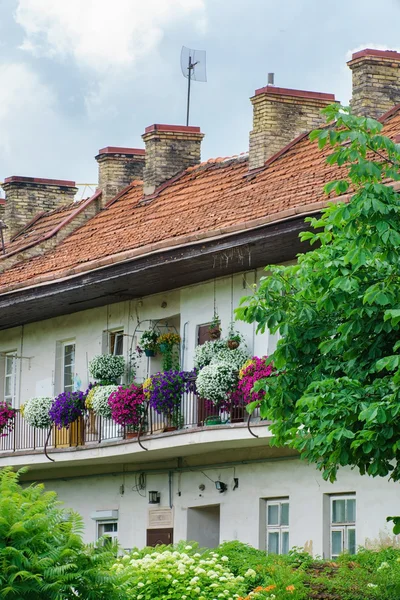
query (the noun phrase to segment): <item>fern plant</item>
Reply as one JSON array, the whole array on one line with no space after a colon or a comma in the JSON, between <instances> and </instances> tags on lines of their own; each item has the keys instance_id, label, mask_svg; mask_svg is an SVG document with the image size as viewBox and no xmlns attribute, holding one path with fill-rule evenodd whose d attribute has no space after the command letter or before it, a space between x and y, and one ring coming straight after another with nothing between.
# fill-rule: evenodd
<instances>
[{"instance_id":1,"label":"fern plant","mask_svg":"<svg viewBox=\"0 0 400 600\"><path fill-rule=\"evenodd\" d=\"M86 546L82 540L83 523L81 517L75 512L63 509L54 492L46 492L42 484L35 484L22 488L18 481L25 468L17 473L7 468L0 471L0 598L27 600L70 600L75 599L89 600L102 598L120 600L124 598L123 586L118 585L118 575L113 574L109 567L115 562L115 548L109 546L101 547Z\"/></svg>"}]
</instances>

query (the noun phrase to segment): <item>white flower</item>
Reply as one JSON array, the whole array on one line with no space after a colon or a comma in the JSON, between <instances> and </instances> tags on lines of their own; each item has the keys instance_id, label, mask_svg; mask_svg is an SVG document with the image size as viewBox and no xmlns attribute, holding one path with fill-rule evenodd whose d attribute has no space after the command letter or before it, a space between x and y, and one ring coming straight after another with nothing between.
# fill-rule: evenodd
<instances>
[{"instance_id":1,"label":"white flower","mask_svg":"<svg viewBox=\"0 0 400 600\"><path fill-rule=\"evenodd\" d=\"M246 577L251 578L249 577L253 578L256 577L256 572L252 569L248 569L244 575L245 579Z\"/></svg>"},{"instance_id":2,"label":"white flower","mask_svg":"<svg viewBox=\"0 0 400 600\"><path fill-rule=\"evenodd\" d=\"M98 415L104 418L111 418L111 409L109 405L108 400L111 394L119 388L115 385L109 385L107 386L97 386L93 396L92 401L93 411Z\"/></svg>"},{"instance_id":3,"label":"white flower","mask_svg":"<svg viewBox=\"0 0 400 600\"><path fill-rule=\"evenodd\" d=\"M53 398L47 397L36 397L28 400L24 406L23 416L27 423L33 427L43 429L47 428L51 426L51 420L49 416L49 411L53 402Z\"/></svg>"},{"instance_id":4,"label":"white flower","mask_svg":"<svg viewBox=\"0 0 400 600\"><path fill-rule=\"evenodd\" d=\"M379 571L382 570L390 568L390 567L389 563L385 562L382 562L380 566L379 566L377 570Z\"/></svg>"},{"instance_id":5,"label":"white flower","mask_svg":"<svg viewBox=\"0 0 400 600\"><path fill-rule=\"evenodd\" d=\"M221 561L225 562L229 561L229 558L225 556L222 556L221 559Z\"/></svg>"},{"instance_id":6,"label":"white flower","mask_svg":"<svg viewBox=\"0 0 400 600\"><path fill-rule=\"evenodd\" d=\"M199 396L206 398L216 404L220 403L227 398L228 392L234 389L237 383L238 374L234 367L230 364L225 362L217 363L213 363L201 369L197 377L196 385Z\"/></svg>"},{"instance_id":7,"label":"white flower","mask_svg":"<svg viewBox=\"0 0 400 600\"><path fill-rule=\"evenodd\" d=\"M185 545L185 550L191 550L192 548L192 546L188 545L186 547Z\"/></svg>"},{"instance_id":8,"label":"white flower","mask_svg":"<svg viewBox=\"0 0 400 600\"><path fill-rule=\"evenodd\" d=\"M378 586L377 584L369 583L368 582L367 587L372 588L377 588Z\"/></svg>"},{"instance_id":9,"label":"white flower","mask_svg":"<svg viewBox=\"0 0 400 600\"><path fill-rule=\"evenodd\" d=\"M144 587L145 584L143 582L139 582L137 585L137 587Z\"/></svg>"},{"instance_id":10,"label":"white flower","mask_svg":"<svg viewBox=\"0 0 400 600\"><path fill-rule=\"evenodd\" d=\"M108 355L99 355L94 357L89 363L89 370L94 379L98 381L115 381L125 372L125 361L123 357L124 356L107 354Z\"/></svg>"}]
</instances>

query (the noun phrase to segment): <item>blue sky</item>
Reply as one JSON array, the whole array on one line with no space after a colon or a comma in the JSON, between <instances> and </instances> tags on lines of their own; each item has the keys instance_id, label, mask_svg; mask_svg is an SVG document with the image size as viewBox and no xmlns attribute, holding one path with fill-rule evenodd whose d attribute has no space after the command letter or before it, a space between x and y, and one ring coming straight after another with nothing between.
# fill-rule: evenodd
<instances>
[{"instance_id":1,"label":"blue sky","mask_svg":"<svg viewBox=\"0 0 400 600\"><path fill-rule=\"evenodd\" d=\"M351 91L351 78L346 63L352 51L366 47L399 49L400 0L381 0L378 7L376 0L337 0L333 3L314 0L105 0L0 0L0 179L12 175L73 179L78 182L96 182L97 167L94 157L99 148L109 145L142 147L141 133L152 123L185 124L186 82L181 73L179 61L181 45L207 50L208 83L193 83L191 124L200 126L205 135L201 157L226 156L247 151L252 112L249 98L257 88L266 84L267 72L274 71L277 86L335 93L338 100L348 103Z\"/></svg>"}]
</instances>

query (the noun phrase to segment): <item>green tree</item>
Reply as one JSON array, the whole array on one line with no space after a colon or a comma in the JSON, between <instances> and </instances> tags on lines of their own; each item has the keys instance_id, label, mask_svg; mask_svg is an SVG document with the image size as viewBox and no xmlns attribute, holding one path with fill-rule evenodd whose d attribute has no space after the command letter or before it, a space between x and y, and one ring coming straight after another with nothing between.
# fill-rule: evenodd
<instances>
[{"instance_id":1,"label":"green tree","mask_svg":"<svg viewBox=\"0 0 400 600\"><path fill-rule=\"evenodd\" d=\"M259 332L268 328L282 336L271 359L276 369L276 377L270 377L258 385L268 391L260 404L261 416L273 420L271 427L276 445L289 445L299 451L302 457L316 464L326 479L334 481L340 466L351 465L372 476L390 476L394 480L400 480L400 202L392 183L399 180L400 146L381 134L382 125L377 121L352 115L350 110L336 105L324 109L329 125L309 135L327 154L327 163L338 166L339 179L326 185L325 192L338 196L347 195L351 200L331 202L319 218L307 218L312 230L301 234L301 239L310 241L316 248L300 256L295 266L267 266L269 274L263 278L254 294L243 299L236 313L237 318L256 323Z\"/></svg>"},{"instance_id":2,"label":"green tree","mask_svg":"<svg viewBox=\"0 0 400 600\"><path fill-rule=\"evenodd\" d=\"M19 474L4 468L0 473L0 598L24 600L65 600L81 598L86 600L103 598L114 599L120 598L117 591L115 575L111 576L108 568L115 559L115 552L100 547L96 549L84 545L81 538L82 522L81 517L76 513L62 509L54 492L46 492L43 485L33 485L23 488L19 483Z\"/></svg>"}]
</instances>

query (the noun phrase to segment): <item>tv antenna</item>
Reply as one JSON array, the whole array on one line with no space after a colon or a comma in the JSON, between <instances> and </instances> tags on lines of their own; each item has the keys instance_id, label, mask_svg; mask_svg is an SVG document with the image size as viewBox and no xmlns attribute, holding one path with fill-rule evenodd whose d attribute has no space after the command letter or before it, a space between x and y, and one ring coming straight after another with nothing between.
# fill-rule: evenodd
<instances>
[{"instance_id":1,"label":"tv antenna","mask_svg":"<svg viewBox=\"0 0 400 600\"><path fill-rule=\"evenodd\" d=\"M207 82L206 73L206 51L191 49L183 46L181 52L181 65L182 73L188 80L187 103L186 125L189 126L190 104L191 81Z\"/></svg>"}]
</instances>

